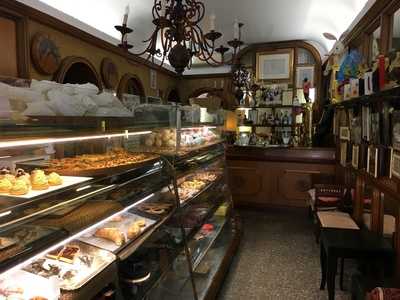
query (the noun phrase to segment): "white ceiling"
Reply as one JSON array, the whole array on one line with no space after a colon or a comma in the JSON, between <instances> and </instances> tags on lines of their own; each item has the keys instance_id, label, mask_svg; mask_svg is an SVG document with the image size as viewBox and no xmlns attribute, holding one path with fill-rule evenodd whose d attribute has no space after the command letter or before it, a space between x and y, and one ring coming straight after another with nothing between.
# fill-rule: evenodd
<instances>
[{"instance_id":1,"label":"white ceiling","mask_svg":"<svg viewBox=\"0 0 400 300\"><path fill-rule=\"evenodd\" d=\"M223 42L233 38L233 23L236 17L245 24L243 31L243 40L247 43L255 43L296 39L308 40L319 44L324 52L330 51L334 42L326 40L322 35L323 32L330 32L339 37L347 29L369 0L235 0L202 0L206 6L206 16L203 27L208 29L208 17L211 13L215 13L217 17L216 22L216 28L224 34ZM69 18L70 23L74 21L84 26L86 24L102 32L103 38L116 42L120 34L112 27L121 23L126 5L130 5L130 15L128 25L135 30L128 40L135 45L133 52L140 51L143 47L142 41L148 37L154 27L152 23L151 8L154 2L153 0L83 0L79 1L65 0L17 0L45 11L60 18L60 13L51 8L54 8L74 18ZM85 30L91 30L89 26Z\"/></svg>"}]
</instances>

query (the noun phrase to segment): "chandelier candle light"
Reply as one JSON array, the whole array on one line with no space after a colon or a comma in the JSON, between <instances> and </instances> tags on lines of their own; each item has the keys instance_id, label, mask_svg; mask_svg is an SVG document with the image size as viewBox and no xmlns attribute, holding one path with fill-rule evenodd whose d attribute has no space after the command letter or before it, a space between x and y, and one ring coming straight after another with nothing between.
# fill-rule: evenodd
<instances>
[{"instance_id":1,"label":"chandelier candle light","mask_svg":"<svg viewBox=\"0 0 400 300\"><path fill-rule=\"evenodd\" d=\"M154 4L152 9L153 23L155 27L154 31L148 39L143 42L147 44L146 50L136 55L148 55L147 59L155 63L155 58L159 58L161 66L167 58L178 74L182 74L186 68L190 69L194 57L201 61L213 66L219 66L225 64L230 64L235 61L240 48L244 44L241 40L241 29L244 24L235 20L234 27L234 39L227 43L233 50L232 57L229 61L225 61L225 55L230 49L222 45L218 47L215 46L217 40L222 37L222 33L216 31L216 17L214 13L209 16L209 32L205 34L200 25L205 16L205 5L199 0L154 0ZM120 47L126 50L133 47L127 43L127 34L133 31L126 26L129 10L128 8L124 16L123 26L114 26L122 35ZM216 54L220 54L220 59L216 59Z\"/></svg>"}]
</instances>

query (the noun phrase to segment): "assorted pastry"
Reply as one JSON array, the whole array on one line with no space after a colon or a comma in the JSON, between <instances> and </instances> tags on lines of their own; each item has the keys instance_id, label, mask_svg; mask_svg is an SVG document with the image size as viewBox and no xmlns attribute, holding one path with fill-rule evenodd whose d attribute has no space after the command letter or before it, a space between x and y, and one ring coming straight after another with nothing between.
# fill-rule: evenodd
<instances>
[{"instance_id":1,"label":"assorted pastry","mask_svg":"<svg viewBox=\"0 0 400 300\"><path fill-rule=\"evenodd\" d=\"M210 172L202 172L204 173L199 173L184 181L178 186L179 200L180 198L181 203L185 202L190 198L201 191L205 186L214 181L217 179L218 175L214 173Z\"/></svg>"},{"instance_id":2,"label":"assorted pastry","mask_svg":"<svg viewBox=\"0 0 400 300\"><path fill-rule=\"evenodd\" d=\"M161 129L163 130L155 131L150 134L145 136L142 141L143 145L147 147L166 148L172 148L176 147L176 131L173 129Z\"/></svg>"},{"instance_id":3,"label":"assorted pastry","mask_svg":"<svg viewBox=\"0 0 400 300\"><path fill-rule=\"evenodd\" d=\"M143 203L138 206L138 210L151 214L156 215L162 215L166 214L173 208L173 204L169 203Z\"/></svg>"},{"instance_id":4,"label":"assorted pastry","mask_svg":"<svg viewBox=\"0 0 400 300\"><path fill-rule=\"evenodd\" d=\"M30 174L22 169L17 169L14 175L9 168L0 168L0 194L3 194L15 196L22 196L28 194L31 190L38 191L48 190L50 186L58 186L63 184L63 179L58 173L52 172L46 175L44 171L38 169L31 172Z\"/></svg>"},{"instance_id":5,"label":"assorted pastry","mask_svg":"<svg viewBox=\"0 0 400 300\"><path fill-rule=\"evenodd\" d=\"M139 236L145 229L147 227L155 223L155 221L150 219L141 217L137 215L127 212L125 212L114 217L104 224L92 231L80 237L80 240L84 242L104 249L110 251L115 251L125 244Z\"/></svg>"},{"instance_id":6,"label":"assorted pastry","mask_svg":"<svg viewBox=\"0 0 400 300\"><path fill-rule=\"evenodd\" d=\"M105 251L89 245L79 242L73 242L48 253L43 257L36 260L26 266L23 270L30 273L40 276L44 278L57 277L59 280L61 288L66 288L71 289L78 288L82 285L95 274L99 272L116 258L115 256Z\"/></svg>"},{"instance_id":7,"label":"assorted pastry","mask_svg":"<svg viewBox=\"0 0 400 300\"><path fill-rule=\"evenodd\" d=\"M123 149L115 149L104 154L86 154L68 158L56 159L52 159L50 162L49 170L60 173L61 174L66 171L73 172L104 169L116 167L138 163L153 159L157 157L151 154L141 153L130 153Z\"/></svg>"}]
</instances>

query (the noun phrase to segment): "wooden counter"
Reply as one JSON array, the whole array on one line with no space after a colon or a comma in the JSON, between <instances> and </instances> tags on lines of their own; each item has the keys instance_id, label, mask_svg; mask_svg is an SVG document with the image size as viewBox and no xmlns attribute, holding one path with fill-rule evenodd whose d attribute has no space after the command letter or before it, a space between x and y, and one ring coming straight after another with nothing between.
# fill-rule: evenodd
<instances>
[{"instance_id":1,"label":"wooden counter","mask_svg":"<svg viewBox=\"0 0 400 300\"><path fill-rule=\"evenodd\" d=\"M317 174L324 174L335 175L335 150L331 148L273 148L229 146L226 151L227 162L230 185L234 201L237 206L250 206L259 207L275 205L278 206L288 206L303 207L307 206L309 196L307 192L312 184L312 175Z\"/></svg>"}]
</instances>

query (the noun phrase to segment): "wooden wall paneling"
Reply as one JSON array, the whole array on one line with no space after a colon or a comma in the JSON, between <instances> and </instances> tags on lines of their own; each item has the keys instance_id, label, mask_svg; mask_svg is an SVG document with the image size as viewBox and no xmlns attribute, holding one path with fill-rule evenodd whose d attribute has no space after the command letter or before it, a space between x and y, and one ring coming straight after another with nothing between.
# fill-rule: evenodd
<instances>
[{"instance_id":1,"label":"wooden wall paneling","mask_svg":"<svg viewBox=\"0 0 400 300\"><path fill-rule=\"evenodd\" d=\"M374 186L372 194L371 213L371 231L381 235L383 232L383 221L384 207L383 202L381 196L381 191L375 187Z\"/></svg>"},{"instance_id":2,"label":"wooden wall paneling","mask_svg":"<svg viewBox=\"0 0 400 300\"><path fill-rule=\"evenodd\" d=\"M15 22L16 44L16 49L11 49L16 52L17 64L17 77L22 78L29 78L30 67L29 50L28 30L27 23L27 17L23 15L16 11L11 10L6 7L2 6L2 3L0 3L0 18L3 18L11 20ZM6 52L3 52L3 48L1 52L4 58ZM7 37L2 37L5 39Z\"/></svg>"},{"instance_id":3,"label":"wooden wall paneling","mask_svg":"<svg viewBox=\"0 0 400 300\"><path fill-rule=\"evenodd\" d=\"M392 29L392 16L387 14L383 13L380 18L381 30L381 37L380 46L381 52L383 55L387 55L389 53L392 33L391 35Z\"/></svg>"},{"instance_id":4,"label":"wooden wall paneling","mask_svg":"<svg viewBox=\"0 0 400 300\"><path fill-rule=\"evenodd\" d=\"M362 176L358 175L356 179L356 183L354 200L353 209L354 207L353 214L353 218L359 225L362 224L362 218L364 207L363 203L365 187L365 178Z\"/></svg>"},{"instance_id":5,"label":"wooden wall paneling","mask_svg":"<svg viewBox=\"0 0 400 300\"><path fill-rule=\"evenodd\" d=\"M0 53L2 54L0 57L0 74L4 76L18 77L18 69L17 46L17 32L16 25L15 21L7 18L5 18L0 15L0 34L2 41L0 44Z\"/></svg>"}]
</instances>

